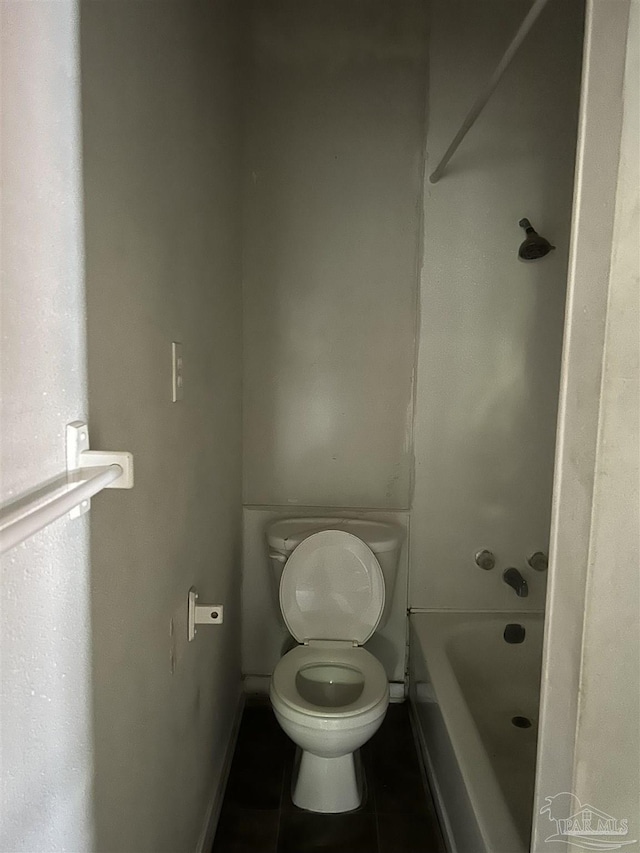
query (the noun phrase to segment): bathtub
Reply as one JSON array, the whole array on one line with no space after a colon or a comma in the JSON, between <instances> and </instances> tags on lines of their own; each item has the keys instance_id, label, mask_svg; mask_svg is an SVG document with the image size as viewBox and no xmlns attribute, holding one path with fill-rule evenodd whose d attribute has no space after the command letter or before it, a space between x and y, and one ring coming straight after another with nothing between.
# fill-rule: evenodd
<instances>
[{"instance_id":1,"label":"bathtub","mask_svg":"<svg viewBox=\"0 0 640 853\"><path fill-rule=\"evenodd\" d=\"M451 850L460 853L524 853L529 850L533 803L543 623L542 614L450 612L411 613L410 619L410 698L413 717L443 826ZM508 644L504 638L505 626L510 623L524 627L524 641Z\"/></svg>"}]
</instances>

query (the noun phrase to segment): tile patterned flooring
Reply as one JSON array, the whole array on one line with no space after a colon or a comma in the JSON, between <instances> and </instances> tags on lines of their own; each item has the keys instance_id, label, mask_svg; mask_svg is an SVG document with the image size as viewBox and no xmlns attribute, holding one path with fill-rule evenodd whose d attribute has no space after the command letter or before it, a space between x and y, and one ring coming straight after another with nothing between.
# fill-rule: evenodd
<instances>
[{"instance_id":1,"label":"tile patterned flooring","mask_svg":"<svg viewBox=\"0 0 640 853\"><path fill-rule=\"evenodd\" d=\"M362 750L366 782L366 796L362 805L357 811L336 815L321 815L298 809L291 801L290 790L295 747L280 728L267 702L246 705L212 853L446 853L431 797L424 787L406 704L392 704L380 729Z\"/></svg>"}]
</instances>

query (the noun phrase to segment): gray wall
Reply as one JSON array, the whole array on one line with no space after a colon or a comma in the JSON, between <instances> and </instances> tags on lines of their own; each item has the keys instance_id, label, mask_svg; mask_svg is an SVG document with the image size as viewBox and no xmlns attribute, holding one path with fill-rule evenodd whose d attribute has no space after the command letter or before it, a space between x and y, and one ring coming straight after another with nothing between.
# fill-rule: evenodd
<instances>
[{"instance_id":1,"label":"gray wall","mask_svg":"<svg viewBox=\"0 0 640 853\"><path fill-rule=\"evenodd\" d=\"M134 452L136 482L133 491L104 494L91 520L96 849L110 852L194 850L219 781L240 692L239 629L241 402L241 293L240 282L238 30L236 4L188 2L133 3L92 0L82 4L82 69L87 276L89 409L93 444ZM190 585L198 587L202 602L225 603L225 625L200 630L194 643L186 643L186 605ZM183 342L184 400L171 403L171 340Z\"/></svg>"},{"instance_id":2,"label":"gray wall","mask_svg":"<svg viewBox=\"0 0 640 853\"><path fill-rule=\"evenodd\" d=\"M76 2L25 2L0 3L2 103L2 221L1 360L0 503L9 502L65 471L64 425L86 414L79 109L79 68ZM3 556L0 565L0 651L2 686L0 694L0 851L77 851L93 849L91 720L88 525L86 517L72 521L61 519Z\"/></svg>"},{"instance_id":3,"label":"gray wall","mask_svg":"<svg viewBox=\"0 0 640 853\"><path fill-rule=\"evenodd\" d=\"M579 95L583 0L567 0L546 7L485 109L436 185L426 183L424 253L422 273L420 339L415 420L415 491L411 521L410 605L419 608L505 609L543 609L546 577L525 567L527 554L548 550L553 463ZM427 141L427 172L434 170L486 78L490 75L531 4L526 0L432 0L429 51L429 129ZM518 260L517 251L524 234L517 222L525 215L558 249L531 265ZM516 565L529 578L530 596L521 600L501 580L502 571ZM494 551L499 562L492 572L481 571L474 563L474 553L483 547Z\"/></svg>"},{"instance_id":4,"label":"gray wall","mask_svg":"<svg viewBox=\"0 0 640 853\"><path fill-rule=\"evenodd\" d=\"M412 423L421 219L426 81L426 5L418 0L345 0L318 3L273 0L248 3L246 58L243 266L244 308L244 502L243 627L243 672L270 675L287 637L273 592L264 538L265 526L279 515L316 513L335 514L335 508L406 508L410 505L412 470ZM396 588L396 609L384 631L372 641L391 679L403 679L406 626L407 551L405 547ZM382 516L407 528L407 513Z\"/></svg>"},{"instance_id":5,"label":"gray wall","mask_svg":"<svg viewBox=\"0 0 640 853\"><path fill-rule=\"evenodd\" d=\"M246 504L406 508L410 504L411 426L426 71L425 5L419 0L299 2L291 0L249 3L247 58L243 273L245 307L244 498Z\"/></svg>"}]
</instances>

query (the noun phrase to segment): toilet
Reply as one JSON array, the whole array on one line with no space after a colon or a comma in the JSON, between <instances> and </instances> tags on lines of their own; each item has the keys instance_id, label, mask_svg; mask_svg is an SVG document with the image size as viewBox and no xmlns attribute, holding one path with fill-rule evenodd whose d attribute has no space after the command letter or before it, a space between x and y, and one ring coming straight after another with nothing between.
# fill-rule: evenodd
<instances>
[{"instance_id":1,"label":"toilet","mask_svg":"<svg viewBox=\"0 0 640 853\"><path fill-rule=\"evenodd\" d=\"M382 664L362 646L387 618L403 531L391 524L353 519L290 519L274 524L268 533L271 561L278 584L280 610L286 626L299 645L286 653L275 667L270 686L270 699L279 725L299 747L292 785L292 800L299 808L322 813L339 813L359 808L363 798L363 781L358 750L374 734L383 721L389 702L388 680Z\"/></svg>"}]
</instances>

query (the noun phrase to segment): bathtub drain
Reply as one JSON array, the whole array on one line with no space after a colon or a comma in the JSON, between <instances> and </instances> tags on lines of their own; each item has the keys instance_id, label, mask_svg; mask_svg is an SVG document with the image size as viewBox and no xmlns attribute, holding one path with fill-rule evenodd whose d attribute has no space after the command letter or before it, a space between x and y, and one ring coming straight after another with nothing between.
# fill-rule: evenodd
<instances>
[{"instance_id":1,"label":"bathtub drain","mask_svg":"<svg viewBox=\"0 0 640 853\"><path fill-rule=\"evenodd\" d=\"M511 720L512 724L516 727L521 728L527 728L531 727L532 723L530 719L526 717L522 716L514 716Z\"/></svg>"}]
</instances>

